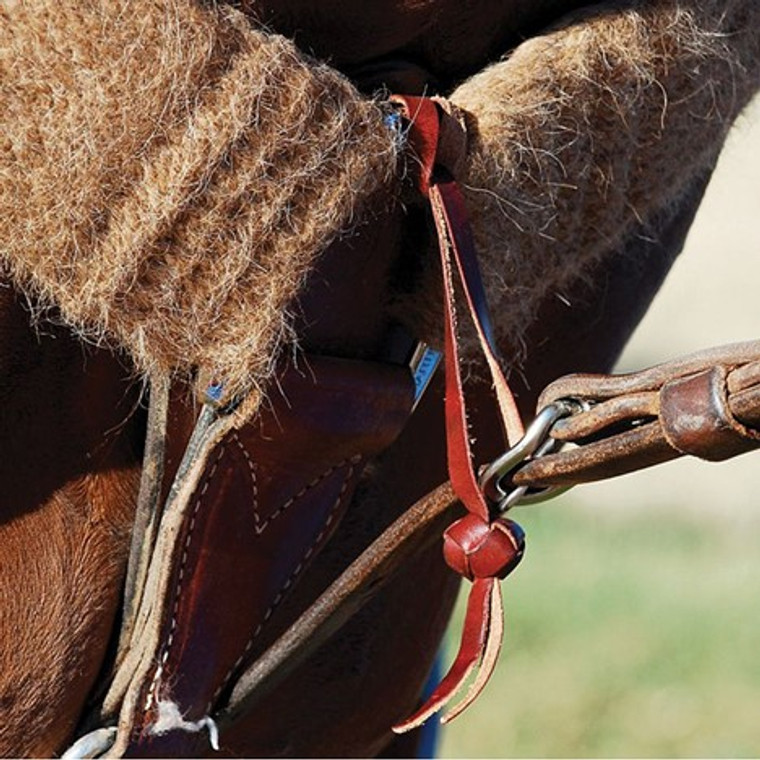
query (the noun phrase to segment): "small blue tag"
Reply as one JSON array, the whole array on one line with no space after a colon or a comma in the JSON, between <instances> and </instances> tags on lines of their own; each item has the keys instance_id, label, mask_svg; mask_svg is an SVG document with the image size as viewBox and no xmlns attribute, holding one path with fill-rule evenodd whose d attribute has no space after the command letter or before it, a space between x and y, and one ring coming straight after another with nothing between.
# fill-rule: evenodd
<instances>
[{"instance_id":1,"label":"small blue tag","mask_svg":"<svg viewBox=\"0 0 760 760\"><path fill-rule=\"evenodd\" d=\"M412 369L415 388L415 402L419 401L429 384L441 360L441 353L435 350L425 346L420 355L416 356L413 360L413 364Z\"/></svg>"},{"instance_id":2,"label":"small blue tag","mask_svg":"<svg viewBox=\"0 0 760 760\"><path fill-rule=\"evenodd\" d=\"M206 390L206 394L208 401L214 403L218 403L221 401L223 392L223 383L213 383L208 386Z\"/></svg>"}]
</instances>

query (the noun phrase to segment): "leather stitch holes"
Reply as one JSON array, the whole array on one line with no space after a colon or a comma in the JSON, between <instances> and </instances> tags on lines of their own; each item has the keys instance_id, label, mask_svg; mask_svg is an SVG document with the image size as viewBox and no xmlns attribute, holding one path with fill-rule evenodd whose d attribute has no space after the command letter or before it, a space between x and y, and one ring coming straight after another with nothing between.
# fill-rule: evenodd
<instances>
[{"instance_id":1,"label":"leather stitch holes","mask_svg":"<svg viewBox=\"0 0 760 760\"><path fill-rule=\"evenodd\" d=\"M208 703L205 712L209 713L219 696L227 687L233 675L243 663L256 640L290 588L299 576L334 521L336 513L345 496L357 465L361 460L361 455L354 455L329 469L322 475L312 481L287 502L270 518L269 523L277 515L281 514L286 508L316 485L342 466L349 465L339 493L321 530L305 553L267 609L241 654L235 662Z\"/></svg>"},{"instance_id":2,"label":"leather stitch holes","mask_svg":"<svg viewBox=\"0 0 760 760\"><path fill-rule=\"evenodd\" d=\"M169 656L172 647L177 626L177 617L182 594L183 584L189 549L197 522L197 517L203 497L206 493L217 470L220 462L226 451L225 445L221 445L213 465L205 477L199 494L196 500L192 513L187 536L185 540L174 595L174 602L169 631L163 651L158 664L143 708L144 713L149 711L158 697L157 693L161 675Z\"/></svg>"},{"instance_id":3,"label":"leather stitch holes","mask_svg":"<svg viewBox=\"0 0 760 760\"><path fill-rule=\"evenodd\" d=\"M255 641L291 586L300 574L334 521L337 510L344 498L356 466L361 459L359 454L343 460L315 478L284 503L264 521L260 520L256 508L258 501L258 491L254 464L237 433L232 433L231 438L242 452L248 466L252 484L254 527L256 535L261 535L271 523L310 491L341 468L348 466L340 491L321 530L267 609L241 654L212 697L206 712L226 686L234 672L239 668ZM183 595L188 557L195 533L198 513L205 495L227 450L222 444L211 468L205 477L191 514L187 535L185 539L175 588L169 632L143 707L143 712L148 712L157 700L161 677L171 653L178 623L178 612Z\"/></svg>"}]
</instances>

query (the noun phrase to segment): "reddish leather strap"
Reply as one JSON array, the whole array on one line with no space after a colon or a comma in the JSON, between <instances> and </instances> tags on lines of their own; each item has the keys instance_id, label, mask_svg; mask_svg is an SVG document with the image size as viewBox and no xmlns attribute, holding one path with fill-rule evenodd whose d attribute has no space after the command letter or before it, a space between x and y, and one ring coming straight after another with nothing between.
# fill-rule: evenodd
<instances>
[{"instance_id":1,"label":"reddish leather strap","mask_svg":"<svg viewBox=\"0 0 760 760\"><path fill-rule=\"evenodd\" d=\"M441 113L435 102L426 99L396 97L409 124L409 141L419 160L418 190L429 199L438 237L443 275L445 314L445 410L449 475L454 490L470 514L452 525L445 533L444 555L451 568L473 581L459 652L450 670L430 697L416 713L394 727L394 731L401 732L415 728L453 700L473 671L478 671L467 695L443 718L444 722L456 716L477 697L493 671L501 644L503 630L501 593L498 581L513 569L522 557L524 542L522 530L511 521L495 519L479 485L473 460L460 349L457 306L457 280L491 374L507 444L517 442L524 430L513 398L499 365L493 343L484 290L480 276L463 198L456 183L445 169L436 165L436 154L430 147L439 143Z\"/></svg>"}]
</instances>

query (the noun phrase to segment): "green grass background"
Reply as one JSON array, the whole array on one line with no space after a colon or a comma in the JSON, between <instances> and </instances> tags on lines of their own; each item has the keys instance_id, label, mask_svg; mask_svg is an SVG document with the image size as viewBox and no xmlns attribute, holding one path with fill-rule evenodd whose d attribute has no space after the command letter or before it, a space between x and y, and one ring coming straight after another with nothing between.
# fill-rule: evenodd
<instances>
[{"instance_id":1,"label":"green grass background","mask_svg":"<svg viewBox=\"0 0 760 760\"><path fill-rule=\"evenodd\" d=\"M524 563L503 584L508 628L500 664L482 700L443 731L440 757L760 757L760 523L733 524L721 516L719 503L712 518L645 515L626 517L575 508L567 495L560 503L515 511L529 538ZM461 622L462 600L452 629L449 656L453 655Z\"/></svg>"}]
</instances>

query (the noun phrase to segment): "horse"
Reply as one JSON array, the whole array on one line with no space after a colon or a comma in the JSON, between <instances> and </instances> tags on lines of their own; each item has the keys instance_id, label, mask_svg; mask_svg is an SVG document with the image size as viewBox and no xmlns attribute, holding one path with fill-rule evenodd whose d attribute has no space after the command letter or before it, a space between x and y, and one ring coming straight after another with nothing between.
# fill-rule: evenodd
<instances>
[{"instance_id":1,"label":"horse","mask_svg":"<svg viewBox=\"0 0 760 760\"><path fill-rule=\"evenodd\" d=\"M4 754L45 756L60 752L87 724L88 713L102 696L102 681L120 657L115 639L146 444L145 395L157 396L159 383L146 388L138 360L128 347L91 346L72 330L66 306L39 319L38 292L29 288L30 278L7 253L2 305L5 494L0 538L5 559L0 570L0 629L13 644L3 652L1 749ZM225 754L323 756L412 755L418 735L394 738L389 727L417 707L459 584L441 561L434 544L408 560L390 582L331 639L276 687L252 714L220 736ZM522 415L531 416L541 387L569 371L607 372L677 256L709 177L711 164L732 113L721 115L696 168L647 219L633 218L619 237L609 242L599 224L577 244L599 239L594 255L567 268L543 258L546 273L522 275L535 295L520 337L522 362L512 381ZM431 3L400 3L379 36L373 19L329 3L306 25L300 4L244 4L233 23L246 24L252 15L321 57L328 57L361 88L422 93L433 84L445 93L466 73L478 70L494 53L516 48L513 65L530 69L531 44L544 56L600 19L595 9L569 16L552 32L560 12L550 3L521 12L490 3L465 16L451 8L448 28ZM409 280L428 281L432 274L409 262L408 250L427 248L429 235L419 203L390 202L380 199L369 222L332 241L309 266L305 281L288 305L303 356L312 357L316 374L320 356L385 361L389 326L409 306ZM411 417L370 460L337 527L268 621L250 656L262 652L365 547L405 509L447 479L441 380L436 376ZM192 387L180 376L170 389L171 430L160 491L167 495L200 408ZM471 388L480 457L499 454L499 427L487 411L488 383L475 377ZM526 198L487 197L475 187L468 197L478 242L490 257L495 230L482 224L492 201L504 219L504 204L520 205ZM552 183L549 217L566 201ZM527 178L539 152L519 153ZM532 220L525 237L540 233L553 245L540 220ZM485 145L485 127L469 121L467 131ZM590 215L573 214L570 231L584 230ZM256 427L269 407L265 402L245 425ZM605 25L618 22L614 5L601 14ZM569 155L556 162L564 174L573 163ZM147 752L177 749L171 744L154 743ZM547 199L542 188L536 202L538 218ZM452 60L446 43L464 43ZM474 110L475 95L466 92L461 100ZM277 398L277 383L289 388L279 373L270 397ZM529 33L536 36L520 47L515 39ZM197 745L180 745L205 753L200 732ZM436 321L437 308L417 325ZM628 201L639 203L635 182Z\"/></svg>"}]
</instances>

